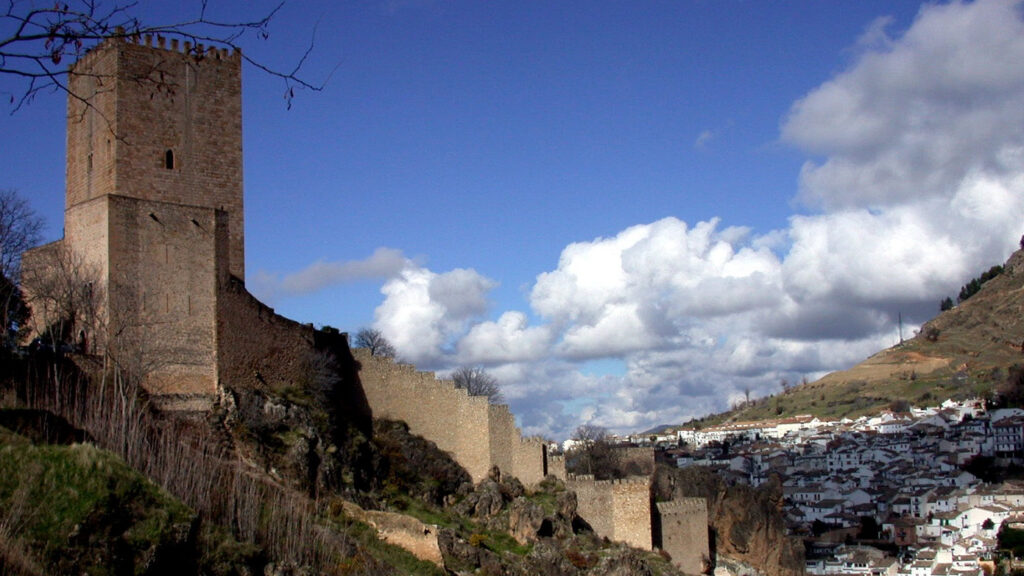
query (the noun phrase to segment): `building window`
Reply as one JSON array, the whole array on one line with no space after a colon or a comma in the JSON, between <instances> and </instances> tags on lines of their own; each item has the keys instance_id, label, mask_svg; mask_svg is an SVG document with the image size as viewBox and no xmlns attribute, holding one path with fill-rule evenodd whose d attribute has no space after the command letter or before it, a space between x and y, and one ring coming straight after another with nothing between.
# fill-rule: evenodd
<instances>
[{"instance_id":1,"label":"building window","mask_svg":"<svg viewBox=\"0 0 1024 576\"><path fill-rule=\"evenodd\" d=\"M174 154L172 150L168 149L165 153L164 158L164 167L169 170L174 168Z\"/></svg>"}]
</instances>

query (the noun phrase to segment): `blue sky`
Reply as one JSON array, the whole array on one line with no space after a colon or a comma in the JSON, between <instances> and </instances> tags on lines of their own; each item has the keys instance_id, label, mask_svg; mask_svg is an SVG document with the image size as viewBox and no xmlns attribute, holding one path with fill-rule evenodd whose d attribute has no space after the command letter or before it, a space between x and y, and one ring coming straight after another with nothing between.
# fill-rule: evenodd
<instances>
[{"instance_id":1,"label":"blue sky","mask_svg":"<svg viewBox=\"0 0 1024 576\"><path fill-rule=\"evenodd\" d=\"M939 3L851 1L745 2L291 2L275 17L267 40L242 39L247 55L283 69L294 63L312 36L316 47L302 74L325 90L300 93L288 110L281 82L250 67L243 73L247 286L288 318L349 330L375 325L397 345L401 358L442 374L462 364L481 364L497 376L525 432L563 437L585 421L625 432L722 410L749 389L755 397L779 392L781 379L796 381L847 367L896 341L898 313L911 330L937 312L939 299L1011 253L1024 229L1024 27L1020 2ZM62 235L64 98L45 94L14 114L0 116L0 187L19 189L48 220L48 240ZM195 12L143 2L139 14L150 21L181 19ZM213 5L224 18L245 17L233 2ZM16 79L0 76L0 97L18 92Z\"/></svg>"}]
</instances>

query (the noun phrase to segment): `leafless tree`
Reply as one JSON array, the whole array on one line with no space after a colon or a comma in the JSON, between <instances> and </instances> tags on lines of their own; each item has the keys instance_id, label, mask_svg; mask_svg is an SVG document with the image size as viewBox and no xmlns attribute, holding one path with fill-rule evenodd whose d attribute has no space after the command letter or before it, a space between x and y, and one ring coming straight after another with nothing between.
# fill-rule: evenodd
<instances>
[{"instance_id":1,"label":"leafless tree","mask_svg":"<svg viewBox=\"0 0 1024 576\"><path fill-rule=\"evenodd\" d=\"M38 243L43 221L34 211L25 199L20 196L15 190L0 190L0 274L15 282L19 279L21 254Z\"/></svg>"},{"instance_id":2,"label":"leafless tree","mask_svg":"<svg viewBox=\"0 0 1024 576\"><path fill-rule=\"evenodd\" d=\"M33 330L37 334L47 334L55 344L75 343L83 333L91 337L99 332L100 313L104 298L104 288L101 272L97 265L87 262L82 255L69 249L62 241L38 248L30 265L22 271L23 283L27 290L26 298L31 306Z\"/></svg>"},{"instance_id":3,"label":"leafless tree","mask_svg":"<svg viewBox=\"0 0 1024 576\"><path fill-rule=\"evenodd\" d=\"M358 348L365 348L369 350L372 356L388 358L396 358L396 349L379 330L370 328L362 328L357 332L354 345Z\"/></svg>"},{"instance_id":4,"label":"leafless tree","mask_svg":"<svg viewBox=\"0 0 1024 576\"><path fill-rule=\"evenodd\" d=\"M250 20L222 21L212 15L208 0L200 0L195 13L174 22L158 23L144 22L135 15L139 3L128 0L115 0L108 3L101 0L65 0L49 3L8 0L0 15L0 74L21 78L24 82L21 93L5 95L15 110L29 102L40 92L56 89L80 98L84 96L71 94L67 81L68 65L102 40L109 38L133 39L148 36L162 37L189 43L198 56L199 45L206 43L240 50L243 41L251 37L266 40L269 36L269 24L282 8L283 2L268 12ZM254 59L242 52L242 59L261 70L284 81L289 106L297 88L320 90L324 86L303 79L300 74L304 63L314 49L312 36L305 52L290 70L279 69Z\"/></svg>"},{"instance_id":5,"label":"leafless tree","mask_svg":"<svg viewBox=\"0 0 1024 576\"><path fill-rule=\"evenodd\" d=\"M471 396L486 396L491 404L499 404L503 402L503 397L497 380L481 366L475 366L471 367L465 366L458 369L451 375L456 387L466 389Z\"/></svg>"},{"instance_id":6,"label":"leafless tree","mask_svg":"<svg viewBox=\"0 0 1024 576\"><path fill-rule=\"evenodd\" d=\"M609 435L607 428L598 425L590 424L584 424L577 427L573 432L572 439L583 445L588 445L600 442L607 442Z\"/></svg>"},{"instance_id":7,"label":"leafless tree","mask_svg":"<svg viewBox=\"0 0 1024 576\"><path fill-rule=\"evenodd\" d=\"M572 438L576 443L567 460L567 468L578 473L590 474L599 479L605 479L623 476L619 469L619 455L612 444L609 432L605 427L592 424L584 424L577 427L573 433Z\"/></svg>"},{"instance_id":8,"label":"leafless tree","mask_svg":"<svg viewBox=\"0 0 1024 576\"><path fill-rule=\"evenodd\" d=\"M9 345L10 330L23 320L27 313L19 286L21 254L39 241L42 220L29 205L15 190L0 190L0 321L2 325L0 332L0 344Z\"/></svg>"}]
</instances>

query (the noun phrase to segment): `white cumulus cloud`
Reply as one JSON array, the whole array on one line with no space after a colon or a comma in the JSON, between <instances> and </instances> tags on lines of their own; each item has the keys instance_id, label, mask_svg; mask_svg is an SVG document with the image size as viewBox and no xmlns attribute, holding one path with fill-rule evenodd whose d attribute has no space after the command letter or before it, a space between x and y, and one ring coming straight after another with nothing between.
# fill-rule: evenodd
<instances>
[{"instance_id":1,"label":"white cumulus cloud","mask_svg":"<svg viewBox=\"0 0 1024 576\"><path fill-rule=\"evenodd\" d=\"M741 226L724 226L719 218L691 224L672 217L629 227L614 235L566 245L553 269L538 274L529 294L529 311L503 311L494 320L486 318L488 292L495 284L473 270L457 270L441 274L410 265L384 286L376 323L406 357L444 367L462 363L483 364L497 374L526 431L564 436L584 420L620 430L635 430L727 408L730 400L779 392L781 379L795 382L848 366L895 342L897 315L903 316L907 332L936 313L939 300L982 269L1006 259L1024 229L1024 40L1021 2L980 0L923 6L908 30L894 31L890 20L882 17L865 30L851 64L781 112L781 140L809 154L793 193L806 211L791 217L786 228L757 234Z\"/></svg>"}]
</instances>

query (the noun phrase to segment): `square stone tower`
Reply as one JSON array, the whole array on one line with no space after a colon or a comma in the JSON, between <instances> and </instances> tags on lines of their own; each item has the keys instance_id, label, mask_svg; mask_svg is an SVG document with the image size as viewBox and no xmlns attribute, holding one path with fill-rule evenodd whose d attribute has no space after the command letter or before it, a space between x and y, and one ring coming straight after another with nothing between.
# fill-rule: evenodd
<instances>
[{"instance_id":1,"label":"square stone tower","mask_svg":"<svg viewBox=\"0 0 1024 576\"><path fill-rule=\"evenodd\" d=\"M66 192L66 217L69 225L92 200L108 195L221 210L228 214L230 245L229 273L244 281L244 234L241 103L241 54L173 42L167 47L161 39L155 48L149 38L144 44L111 38L84 56L70 69L69 80Z\"/></svg>"},{"instance_id":2,"label":"square stone tower","mask_svg":"<svg viewBox=\"0 0 1024 576\"><path fill-rule=\"evenodd\" d=\"M228 306L228 286L244 286L244 239L241 126L241 55L221 49L151 40L139 41L111 38L87 53L69 70L65 228L64 239L26 253L23 260L24 284L41 332L62 320L61 338L80 341L88 354L108 354L122 369L135 373L150 393L165 406L187 409L200 408L215 396L221 371L224 320ZM74 281L99 295L87 323L80 309L69 314L62 304L37 298L62 260L75 260L77 269L90 271Z\"/></svg>"}]
</instances>

